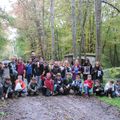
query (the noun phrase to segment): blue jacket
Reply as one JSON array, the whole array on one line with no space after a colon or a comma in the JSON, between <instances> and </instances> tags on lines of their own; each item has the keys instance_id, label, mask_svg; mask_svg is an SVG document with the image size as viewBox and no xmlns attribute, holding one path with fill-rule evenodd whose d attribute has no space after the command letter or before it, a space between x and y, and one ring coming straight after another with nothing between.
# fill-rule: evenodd
<instances>
[{"instance_id":1,"label":"blue jacket","mask_svg":"<svg viewBox=\"0 0 120 120\"><path fill-rule=\"evenodd\" d=\"M32 74L32 64L27 64L26 67L26 74L28 75Z\"/></svg>"}]
</instances>

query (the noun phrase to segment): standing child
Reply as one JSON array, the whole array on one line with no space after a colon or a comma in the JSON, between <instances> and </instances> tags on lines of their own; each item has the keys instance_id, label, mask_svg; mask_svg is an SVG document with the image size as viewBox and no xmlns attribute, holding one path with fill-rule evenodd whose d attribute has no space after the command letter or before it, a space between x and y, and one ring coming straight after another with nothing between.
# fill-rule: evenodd
<instances>
[{"instance_id":1,"label":"standing child","mask_svg":"<svg viewBox=\"0 0 120 120\"><path fill-rule=\"evenodd\" d=\"M92 64L91 66L90 62L88 58L86 58L85 62L82 67L83 77L84 80L86 80L88 75L91 74L92 70Z\"/></svg>"},{"instance_id":2,"label":"standing child","mask_svg":"<svg viewBox=\"0 0 120 120\"><path fill-rule=\"evenodd\" d=\"M27 82L29 83L32 77L32 59L29 59L29 60L26 66L26 74Z\"/></svg>"},{"instance_id":3,"label":"standing child","mask_svg":"<svg viewBox=\"0 0 120 120\"><path fill-rule=\"evenodd\" d=\"M99 80L102 84L103 80L103 74L104 74L101 66L99 61L96 61L95 67L92 69L92 76L94 81L97 80Z\"/></svg>"},{"instance_id":4,"label":"standing child","mask_svg":"<svg viewBox=\"0 0 120 120\"><path fill-rule=\"evenodd\" d=\"M72 75L73 73L72 77L73 75L72 79L75 80L76 78L76 76L77 74L82 72L82 70L78 60L75 60L75 63L72 68Z\"/></svg>"},{"instance_id":5,"label":"standing child","mask_svg":"<svg viewBox=\"0 0 120 120\"><path fill-rule=\"evenodd\" d=\"M44 82L44 87L43 85L42 91L43 95L47 96L51 96L53 94L54 88L54 83L52 79L51 78L51 73L47 73L46 78Z\"/></svg>"},{"instance_id":6,"label":"standing child","mask_svg":"<svg viewBox=\"0 0 120 120\"><path fill-rule=\"evenodd\" d=\"M91 75L88 75L87 80L84 81L84 88L85 96L88 97L89 97L90 93L90 91L93 87L93 81Z\"/></svg>"}]
</instances>

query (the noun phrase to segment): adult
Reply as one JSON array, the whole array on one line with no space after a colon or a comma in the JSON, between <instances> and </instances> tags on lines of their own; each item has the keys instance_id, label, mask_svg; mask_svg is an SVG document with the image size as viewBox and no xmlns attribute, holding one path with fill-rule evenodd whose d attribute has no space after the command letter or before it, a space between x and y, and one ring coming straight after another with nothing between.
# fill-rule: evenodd
<instances>
[{"instance_id":1,"label":"adult","mask_svg":"<svg viewBox=\"0 0 120 120\"><path fill-rule=\"evenodd\" d=\"M40 78L43 73L44 69L44 66L42 61L37 60L35 63L33 70L34 72L34 76L36 79L39 86L40 88L41 86L41 79Z\"/></svg>"},{"instance_id":2,"label":"adult","mask_svg":"<svg viewBox=\"0 0 120 120\"><path fill-rule=\"evenodd\" d=\"M14 56L11 60L11 61L8 66L9 66L10 72L10 76L13 87L14 87L15 83L15 81L17 78L18 72L17 71L17 67L16 58Z\"/></svg>"},{"instance_id":3,"label":"adult","mask_svg":"<svg viewBox=\"0 0 120 120\"><path fill-rule=\"evenodd\" d=\"M44 76L46 76L46 74L50 72L49 66L47 62L44 62Z\"/></svg>"},{"instance_id":4,"label":"adult","mask_svg":"<svg viewBox=\"0 0 120 120\"><path fill-rule=\"evenodd\" d=\"M36 58L36 55L34 51L31 52L31 58L33 62Z\"/></svg>"},{"instance_id":5,"label":"adult","mask_svg":"<svg viewBox=\"0 0 120 120\"><path fill-rule=\"evenodd\" d=\"M5 82L5 78L9 78L10 76L10 70L8 64L9 63L4 63L3 72L3 78Z\"/></svg>"},{"instance_id":6,"label":"adult","mask_svg":"<svg viewBox=\"0 0 120 120\"><path fill-rule=\"evenodd\" d=\"M53 76L53 80L57 74L57 73L61 73L60 65L59 67L57 60L56 62L55 60L54 65L51 71Z\"/></svg>"},{"instance_id":7,"label":"adult","mask_svg":"<svg viewBox=\"0 0 120 120\"><path fill-rule=\"evenodd\" d=\"M61 76L64 80L66 76L66 69L63 61L61 61L60 64Z\"/></svg>"}]
</instances>

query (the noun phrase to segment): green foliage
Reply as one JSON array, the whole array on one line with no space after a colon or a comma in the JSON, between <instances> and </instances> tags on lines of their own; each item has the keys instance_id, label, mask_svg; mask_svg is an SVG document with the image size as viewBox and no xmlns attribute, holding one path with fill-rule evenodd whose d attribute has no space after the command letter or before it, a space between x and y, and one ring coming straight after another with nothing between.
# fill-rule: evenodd
<instances>
[{"instance_id":1,"label":"green foliage","mask_svg":"<svg viewBox=\"0 0 120 120\"><path fill-rule=\"evenodd\" d=\"M119 98L116 98L110 99L107 97L100 97L97 99L99 99L104 102L108 104L116 107L120 110L120 102Z\"/></svg>"},{"instance_id":2,"label":"green foliage","mask_svg":"<svg viewBox=\"0 0 120 120\"><path fill-rule=\"evenodd\" d=\"M120 77L120 67L116 67L116 68L105 69L104 72L104 76L103 80L104 78L104 83L105 83L110 80L114 80L115 81L119 79Z\"/></svg>"}]
</instances>

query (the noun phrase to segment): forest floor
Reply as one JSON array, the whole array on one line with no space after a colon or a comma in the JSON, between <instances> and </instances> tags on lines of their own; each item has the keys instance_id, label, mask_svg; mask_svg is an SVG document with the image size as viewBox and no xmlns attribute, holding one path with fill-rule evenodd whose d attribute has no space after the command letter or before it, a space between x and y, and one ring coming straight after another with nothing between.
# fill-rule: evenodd
<instances>
[{"instance_id":1,"label":"forest floor","mask_svg":"<svg viewBox=\"0 0 120 120\"><path fill-rule=\"evenodd\" d=\"M0 105L0 120L120 120L120 111L116 108L110 105L108 105L103 102L99 100L94 97L89 98L85 98L77 96L71 96L73 95L67 96L61 96L45 97L41 95L40 96L32 97L27 97L16 99L10 99L4 102Z\"/></svg>"}]
</instances>

